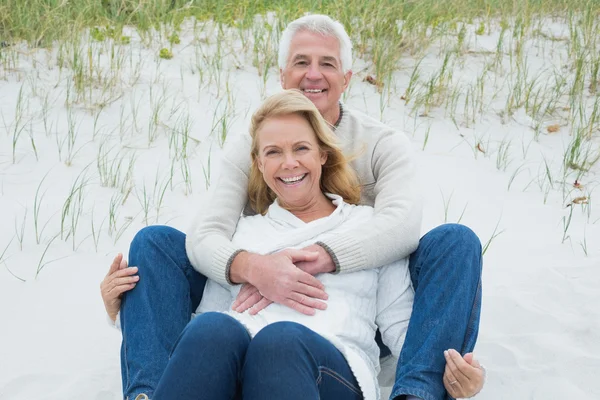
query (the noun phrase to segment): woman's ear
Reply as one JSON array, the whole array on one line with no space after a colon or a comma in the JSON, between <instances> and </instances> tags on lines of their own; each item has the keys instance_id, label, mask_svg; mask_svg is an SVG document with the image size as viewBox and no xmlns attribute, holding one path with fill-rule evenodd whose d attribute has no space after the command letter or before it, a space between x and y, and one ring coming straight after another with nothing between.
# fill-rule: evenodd
<instances>
[{"instance_id":1,"label":"woman's ear","mask_svg":"<svg viewBox=\"0 0 600 400\"><path fill-rule=\"evenodd\" d=\"M325 151L320 151L320 155L321 165L324 165L326 163L328 156L327 152Z\"/></svg>"},{"instance_id":2,"label":"woman's ear","mask_svg":"<svg viewBox=\"0 0 600 400\"><path fill-rule=\"evenodd\" d=\"M259 156L255 160L256 164L258 168L261 173L264 173L264 166Z\"/></svg>"}]
</instances>

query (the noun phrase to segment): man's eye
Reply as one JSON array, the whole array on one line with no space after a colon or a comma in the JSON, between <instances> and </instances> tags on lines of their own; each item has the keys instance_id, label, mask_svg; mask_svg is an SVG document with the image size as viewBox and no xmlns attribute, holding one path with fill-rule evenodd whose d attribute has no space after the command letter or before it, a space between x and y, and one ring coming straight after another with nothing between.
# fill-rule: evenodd
<instances>
[{"instance_id":1,"label":"man's eye","mask_svg":"<svg viewBox=\"0 0 600 400\"><path fill-rule=\"evenodd\" d=\"M307 64L306 61L299 61L295 64L298 65L305 65Z\"/></svg>"}]
</instances>

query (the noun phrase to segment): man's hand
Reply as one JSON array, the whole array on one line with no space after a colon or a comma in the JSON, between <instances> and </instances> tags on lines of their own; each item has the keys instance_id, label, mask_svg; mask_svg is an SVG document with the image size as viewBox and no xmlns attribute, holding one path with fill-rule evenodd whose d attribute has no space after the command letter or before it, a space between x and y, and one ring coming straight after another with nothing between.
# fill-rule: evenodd
<instances>
[{"instance_id":1,"label":"man's hand","mask_svg":"<svg viewBox=\"0 0 600 400\"><path fill-rule=\"evenodd\" d=\"M320 273L327 273L334 272L336 268L334 263L330 255L324 248L316 244L314 244L309 246L302 249L303 250L318 253L318 257L314 260L310 261L301 261L294 264L302 270L314 276Z\"/></svg>"},{"instance_id":2,"label":"man's hand","mask_svg":"<svg viewBox=\"0 0 600 400\"><path fill-rule=\"evenodd\" d=\"M324 310L327 306L322 300L327 300L328 296L324 290L324 285L312 275L296 267L295 263L315 261L320 256L312 251L288 249L275 254L265 255L248 254L245 259L248 264L246 268L238 275L257 289L248 288L239 294L233 309L247 309L254 305L253 301L261 302L261 308L255 307L254 313L267 306L269 301L281 304L307 315L314 315L316 309ZM265 298L260 300L257 294Z\"/></svg>"},{"instance_id":3,"label":"man's hand","mask_svg":"<svg viewBox=\"0 0 600 400\"><path fill-rule=\"evenodd\" d=\"M473 358L473 353L469 353L465 354L464 358L455 350L450 349L444 352L446 363L443 379L444 385L448 393L454 398L468 398L477 394L483 387L485 379L485 372L477 360Z\"/></svg>"}]
</instances>

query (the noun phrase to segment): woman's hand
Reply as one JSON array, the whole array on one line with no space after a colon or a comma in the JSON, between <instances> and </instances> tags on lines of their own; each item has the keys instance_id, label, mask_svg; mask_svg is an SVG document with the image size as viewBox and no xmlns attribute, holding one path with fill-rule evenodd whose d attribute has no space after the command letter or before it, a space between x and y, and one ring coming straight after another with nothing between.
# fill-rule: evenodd
<instances>
[{"instance_id":1,"label":"woman's hand","mask_svg":"<svg viewBox=\"0 0 600 400\"><path fill-rule=\"evenodd\" d=\"M451 349L444 352L446 363L443 379L444 385L448 393L454 398L468 398L474 396L482 390L485 380L485 373L483 368L478 361L473 358L473 353L468 353L463 357L455 350Z\"/></svg>"},{"instance_id":2,"label":"woman's hand","mask_svg":"<svg viewBox=\"0 0 600 400\"><path fill-rule=\"evenodd\" d=\"M242 313L249 309L250 309L249 314L255 315L273 302L262 296L257 288L248 283L244 283L232 306L232 310Z\"/></svg>"},{"instance_id":3,"label":"woman's hand","mask_svg":"<svg viewBox=\"0 0 600 400\"><path fill-rule=\"evenodd\" d=\"M107 313L114 322L120 309L122 294L134 288L140 277L136 275L138 267L127 267L127 261L123 259L123 255L119 253L113 261L106 276L100 285L101 294L105 307Z\"/></svg>"}]
</instances>

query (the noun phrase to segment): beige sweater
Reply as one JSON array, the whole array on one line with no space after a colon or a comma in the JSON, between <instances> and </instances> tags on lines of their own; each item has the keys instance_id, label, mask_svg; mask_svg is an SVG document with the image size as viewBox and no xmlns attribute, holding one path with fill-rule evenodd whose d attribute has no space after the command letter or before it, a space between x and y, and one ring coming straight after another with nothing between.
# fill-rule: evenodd
<instances>
[{"instance_id":1,"label":"beige sweater","mask_svg":"<svg viewBox=\"0 0 600 400\"><path fill-rule=\"evenodd\" d=\"M361 204L375 207L375 213L370 224L358 227L344 234L318 242L331 254L336 266L336 270L342 273L380 267L406 257L416 249L419 241L422 210L414 158L410 143L406 136L359 112L344 107L342 117L335 131L341 146L346 154L358 156L350 163L358 174L363 187ZM206 203L192 223L186 238L187 255L195 269L204 275L224 285L229 284L229 267L239 249L230 241L243 210L249 211L247 194L248 176L250 165L250 137L244 134L240 139L229 145L223 158L220 177L214 185Z\"/></svg>"}]
</instances>

